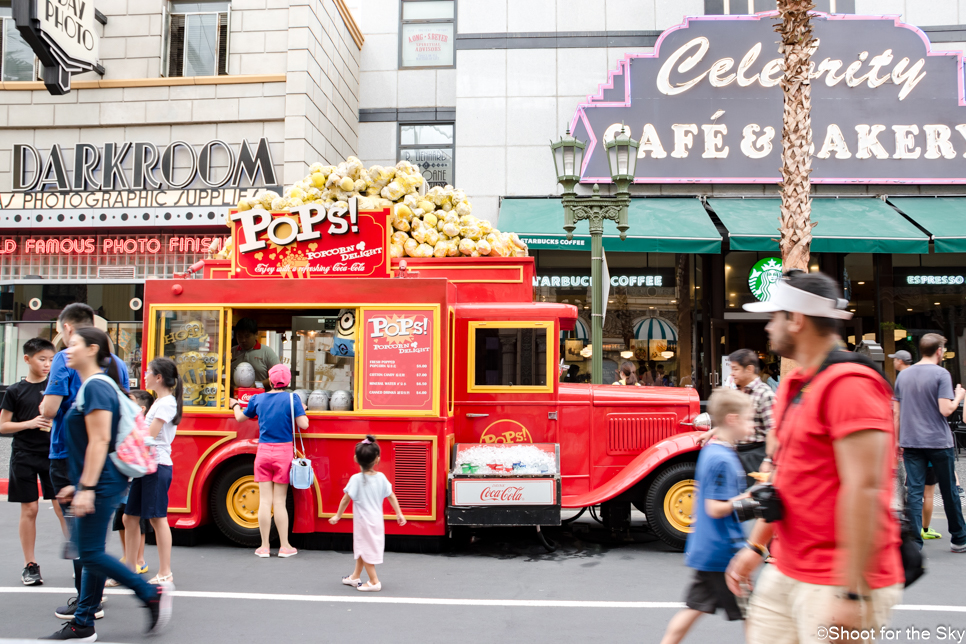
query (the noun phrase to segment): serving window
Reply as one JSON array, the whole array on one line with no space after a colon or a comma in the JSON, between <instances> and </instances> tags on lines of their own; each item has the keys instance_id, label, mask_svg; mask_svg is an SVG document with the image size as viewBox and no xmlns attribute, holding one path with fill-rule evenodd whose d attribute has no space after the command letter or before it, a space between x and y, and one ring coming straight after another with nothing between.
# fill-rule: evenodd
<instances>
[{"instance_id":1,"label":"serving window","mask_svg":"<svg viewBox=\"0 0 966 644\"><path fill-rule=\"evenodd\" d=\"M553 322L480 322L469 322L468 391L480 393L491 392L552 392L554 367L551 337L553 330Z\"/></svg>"},{"instance_id":2,"label":"serving window","mask_svg":"<svg viewBox=\"0 0 966 644\"><path fill-rule=\"evenodd\" d=\"M214 408L227 406L225 382L224 310L220 308L186 309L154 309L152 357L163 356L175 360L184 386L183 402L186 407Z\"/></svg>"}]
</instances>

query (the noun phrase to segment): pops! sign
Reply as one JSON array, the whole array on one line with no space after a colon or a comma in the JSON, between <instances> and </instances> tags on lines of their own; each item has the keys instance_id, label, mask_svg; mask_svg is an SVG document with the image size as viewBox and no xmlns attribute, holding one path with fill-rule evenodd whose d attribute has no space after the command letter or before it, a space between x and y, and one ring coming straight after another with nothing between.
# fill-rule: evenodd
<instances>
[{"instance_id":1,"label":"pops! sign","mask_svg":"<svg viewBox=\"0 0 966 644\"><path fill-rule=\"evenodd\" d=\"M270 213L264 210L232 211L235 269L237 277L275 277L299 279L325 277L386 277L389 273L390 258L388 251L390 210L359 213L356 198L351 198L347 208L334 206L327 208L320 204L307 204L288 212Z\"/></svg>"}]
</instances>

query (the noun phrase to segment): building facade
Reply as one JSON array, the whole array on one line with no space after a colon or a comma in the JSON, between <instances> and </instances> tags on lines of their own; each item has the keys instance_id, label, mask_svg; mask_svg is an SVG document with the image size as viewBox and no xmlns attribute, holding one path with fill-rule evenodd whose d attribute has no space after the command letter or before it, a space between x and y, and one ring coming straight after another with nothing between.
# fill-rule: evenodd
<instances>
[{"instance_id":1,"label":"building facade","mask_svg":"<svg viewBox=\"0 0 966 644\"><path fill-rule=\"evenodd\" d=\"M775 9L767 0L353 0L96 0L103 72L76 76L68 96L50 97L37 79L36 60L19 44L2 1L4 56L0 68L0 279L5 330L3 384L15 381L21 341L38 333L70 301L86 301L132 338L127 345L133 361L139 345L139 288L145 279L181 273L224 236L226 210L251 190L299 181L313 162L335 163L353 154L369 165L411 160L433 185L454 184L468 193L476 215L528 238L537 263L536 298L576 304L582 316L576 330L561 338L573 379L586 379L590 299L587 234L564 240L562 210L549 145L569 128L589 142L577 108L614 89L613 78L661 55L660 43L714 25L707 64L729 56L735 64L756 42L745 30L756 20L770 35L763 43L760 66L774 48L773 17L754 15ZM624 359L636 362L645 382L698 387L704 397L724 378L723 357L747 345L771 362L762 319L741 312L741 304L755 297L777 251L777 162L762 175L745 174L734 182L715 168L714 156L728 146L737 160L746 124L730 108L720 122L711 117L720 105L681 122L695 126L683 157L674 157L677 131L654 122L662 147L644 136L646 118L633 122L632 135L645 146L632 196L629 241L604 240L611 277L604 345L610 374ZM964 219L959 178L936 184L932 166L919 175L896 159L897 173L887 181L848 175L814 185L817 236L831 234L813 246L812 270L823 270L842 282L856 317L844 334L852 345L874 340L886 352L913 347L924 332L938 331L950 338L948 366L958 378L963 373L966 255L928 221ZM924 38L931 53L962 51L966 43L966 13L957 2L821 0L817 10L846 17L893 15ZM640 98L674 115L668 96L635 84ZM908 146L930 152L924 120ZM890 157L898 152L890 120L881 139ZM707 148L707 135L725 121L733 130ZM588 194L594 177L609 191L606 166L578 188ZM898 227L897 240L881 240L880 219ZM651 169L658 159L684 169L671 176ZM889 33L870 57L900 47ZM818 154L827 137L826 122L815 121ZM761 121L751 154L765 150ZM938 72L928 79L895 110L914 101ZM718 38L738 53L716 55ZM934 130L933 146L941 157L947 154ZM959 121L938 122L955 135ZM866 235L866 245L847 241ZM958 99L953 81L947 97Z\"/></svg>"}]
</instances>

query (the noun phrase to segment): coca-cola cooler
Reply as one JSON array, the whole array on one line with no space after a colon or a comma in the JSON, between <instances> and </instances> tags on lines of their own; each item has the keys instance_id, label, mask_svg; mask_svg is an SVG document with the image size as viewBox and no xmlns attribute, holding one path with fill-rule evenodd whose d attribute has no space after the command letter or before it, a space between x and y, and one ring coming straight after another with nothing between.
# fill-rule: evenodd
<instances>
[{"instance_id":1,"label":"coca-cola cooler","mask_svg":"<svg viewBox=\"0 0 966 644\"><path fill-rule=\"evenodd\" d=\"M493 443L489 444L458 444L454 446L447 490L447 521L450 526L537 526L560 525L561 497L559 445L554 443Z\"/></svg>"}]
</instances>

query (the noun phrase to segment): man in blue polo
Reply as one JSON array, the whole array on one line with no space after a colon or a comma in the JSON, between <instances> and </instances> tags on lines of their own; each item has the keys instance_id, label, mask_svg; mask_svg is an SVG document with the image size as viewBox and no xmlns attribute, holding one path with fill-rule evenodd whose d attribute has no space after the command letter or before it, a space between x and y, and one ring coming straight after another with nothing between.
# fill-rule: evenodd
<instances>
[{"instance_id":1,"label":"man in blue polo","mask_svg":"<svg viewBox=\"0 0 966 644\"><path fill-rule=\"evenodd\" d=\"M70 485L67 470L67 451L64 418L71 407L81 386L81 379L78 373L67 366L66 349L55 354L52 362L48 382L40 408L41 415L53 420L50 440L50 478L56 494ZM59 317L62 328L65 345L77 329L94 326L94 310L84 303L73 303L64 308ZM66 606L59 607L54 613L61 619L72 619L80 594L82 570L78 559L74 558L75 587L78 593L77 597L71 599ZM122 382L129 383L129 375L125 363L112 353L112 357L118 367ZM98 607L95 618L103 617L103 609ZM66 511L71 506L67 505L60 506Z\"/></svg>"}]
</instances>

